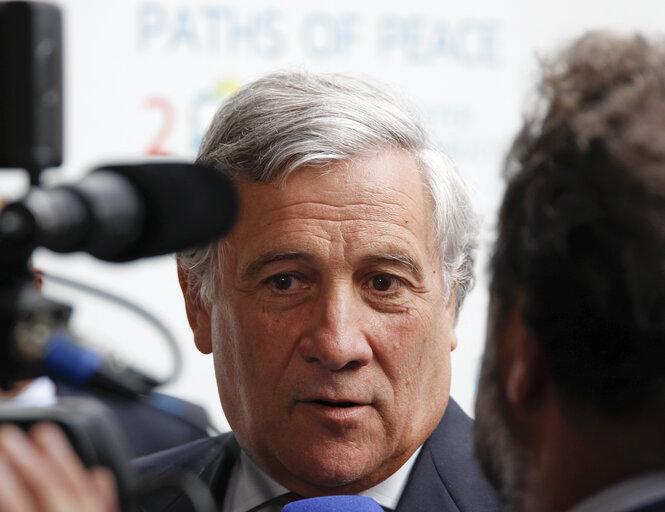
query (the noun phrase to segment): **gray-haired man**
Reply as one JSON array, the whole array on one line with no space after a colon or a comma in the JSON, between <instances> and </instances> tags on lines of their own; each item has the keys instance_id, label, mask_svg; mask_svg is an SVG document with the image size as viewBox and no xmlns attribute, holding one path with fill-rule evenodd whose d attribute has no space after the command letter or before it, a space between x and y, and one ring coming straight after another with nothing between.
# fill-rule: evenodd
<instances>
[{"instance_id":1,"label":"gray-haired man","mask_svg":"<svg viewBox=\"0 0 665 512\"><path fill-rule=\"evenodd\" d=\"M470 421L450 398L450 353L456 346L454 320L472 281L475 220L464 187L450 161L432 147L414 115L384 88L357 78L284 72L262 78L241 89L221 107L203 141L198 159L228 173L237 184L242 206L237 225L223 242L178 256L179 275L197 348L213 355L221 403L234 434L186 447L182 451L142 461L142 467L182 466L203 476L225 511L245 511L289 490L305 497L353 493L369 495L389 510L497 510L494 492L478 473L469 442ZM171 510L173 496L161 496L149 510Z\"/></svg>"}]
</instances>

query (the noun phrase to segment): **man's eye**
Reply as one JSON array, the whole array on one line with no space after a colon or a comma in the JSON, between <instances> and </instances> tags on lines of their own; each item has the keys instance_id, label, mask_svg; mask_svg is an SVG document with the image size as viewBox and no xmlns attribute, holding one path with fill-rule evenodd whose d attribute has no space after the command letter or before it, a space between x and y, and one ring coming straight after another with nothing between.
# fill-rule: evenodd
<instances>
[{"instance_id":1,"label":"man's eye","mask_svg":"<svg viewBox=\"0 0 665 512\"><path fill-rule=\"evenodd\" d=\"M374 290L383 292L388 291L399 286L400 282L396 277L385 274L381 274L372 277L370 281L370 285Z\"/></svg>"},{"instance_id":2,"label":"man's eye","mask_svg":"<svg viewBox=\"0 0 665 512\"><path fill-rule=\"evenodd\" d=\"M296 279L293 275L287 274L281 274L270 277L268 281L278 290L283 291L287 291L295 287L296 283Z\"/></svg>"}]
</instances>

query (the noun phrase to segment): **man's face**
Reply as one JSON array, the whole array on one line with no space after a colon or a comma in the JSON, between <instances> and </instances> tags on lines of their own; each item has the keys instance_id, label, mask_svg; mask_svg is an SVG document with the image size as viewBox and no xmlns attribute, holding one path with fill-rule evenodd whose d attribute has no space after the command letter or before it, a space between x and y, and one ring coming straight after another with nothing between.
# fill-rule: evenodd
<instances>
[{"instance_id":1,"label":"man's face","mask_svg":"<svg viewBox=\"0 0 665 512\"><path fill-rule=\"evenodd\" d=\"M222 270L215 301L201 311L195 332L199 349L213 353L221 402L226 416L243 449L278 482L303 495L357 491L377 484L398 469L435 428L448 403L450 379L450 352L457 346L453 330L455 298L444 302L439 255L433 232L431 205L412 157L394 149L374 156L332 166L322 176L321 169L301 169L290 176L283 188L257 183L239 184L242 209L220 263Z\"/></svg>"}]
</instances>

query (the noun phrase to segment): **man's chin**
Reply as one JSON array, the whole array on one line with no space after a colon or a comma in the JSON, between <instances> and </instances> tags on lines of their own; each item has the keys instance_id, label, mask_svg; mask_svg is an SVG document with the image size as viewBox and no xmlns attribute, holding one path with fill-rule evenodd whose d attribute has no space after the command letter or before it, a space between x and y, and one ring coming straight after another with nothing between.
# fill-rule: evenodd
<instances>
[{"instance_id":1,"label":"man's chin","mask_svg":"<svg viewBox=\"0 0 665 512\"><path fill-rule=\"evenodd\" d=\"M331 494L352 494L371 487L384 479L380 474L381 470L376 452L368 449L357 450L347 445L333 446L329 445L316 446L311 453L301 452L297 454L295 458L289 458L282 462L297 481L301 492L309 496Z\"/></svg>"}]
</instances>

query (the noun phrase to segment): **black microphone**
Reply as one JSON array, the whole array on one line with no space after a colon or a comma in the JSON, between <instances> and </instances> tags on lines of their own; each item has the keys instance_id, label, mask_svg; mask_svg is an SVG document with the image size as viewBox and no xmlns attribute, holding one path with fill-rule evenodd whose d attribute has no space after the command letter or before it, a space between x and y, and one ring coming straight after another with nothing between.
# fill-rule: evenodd
<instances>
[{"instance_id":1,"label":"black microphone","mask_svg":"<svg viewBox=\"0 0 665 512\"><path fill-rule=\"evenodd\" d=\"M288 504L281 510L284 512L383 512L382 507L372 498L354 495L339 495L335 496L328 496L298 500Z\"/></svg>"},{"instance_id":2,"label":"black microphone","mask_svg":"<svg viewBox=\"0 0 665 512\"><path fill-rule=\"evenodd\" d=\"M213 167L183 163L151 163L130 165L108 165L95 170L76 185L63 185L48 189L33 188L23 200L9 205L0 213L0 239L7 250L20 252L40 246L62 253L84 251L102 260L118 262L165 254L204 244L222 236L231 228L237 212L237 198L231 181L221 172Z\"/></svg>"}]
</instances>

